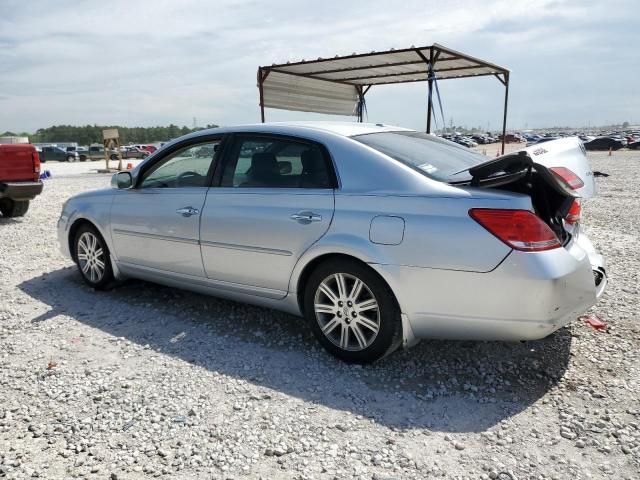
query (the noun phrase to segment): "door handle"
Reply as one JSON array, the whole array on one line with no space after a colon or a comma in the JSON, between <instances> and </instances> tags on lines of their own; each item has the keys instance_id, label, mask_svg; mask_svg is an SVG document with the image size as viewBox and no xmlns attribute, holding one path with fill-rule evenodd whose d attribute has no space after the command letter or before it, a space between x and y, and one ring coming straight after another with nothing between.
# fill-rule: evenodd
<instances>
[{"instance_id":1,"label":"door handle","mask_svg":"<svg viewBox=\"0 0 640 480\"><path fill-rule=\"evenodd\" d=\"M185 217L190 217L190 216L199 214L199 210L190 206L187 206L176 210L176 214L177 213Z\"/></svg>"},{"instance_id":2,"label":"door handle","mask_svg":"<svg viewBox=\"0 0 640 480\"><path fill-rule=\"evenodd\" d=\"M307 211L303 211L291 215L290 218L303 224L307 224L313 222L318 222L322 220L322 216L313 212Z\"/></svg>"}]
</instances>

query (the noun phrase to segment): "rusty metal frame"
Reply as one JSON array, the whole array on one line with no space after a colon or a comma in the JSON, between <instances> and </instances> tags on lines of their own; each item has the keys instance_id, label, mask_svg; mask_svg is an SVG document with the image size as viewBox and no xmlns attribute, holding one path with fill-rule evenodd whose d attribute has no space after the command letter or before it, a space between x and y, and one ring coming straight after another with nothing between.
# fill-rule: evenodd
<instances>
[{"instance_id":1,"label":"rusty metal frame","mask_svg":"<svg viewBox=\"0 0 640 480\"><path fill-rule=\"evenodd\" d=\"M258 68L257 80L259 92L259 101L262 123L265 122L264 94L263 87L264 82L271 71L335 83L351 85L355 88L358 96L358 108L356 115L359 122L363 122L363 110L362 106L365 95L372 86L405 83L428 82L427 133L431 133L433 110L432 96L434 79L429 76L430 65L432 67L437 79L438 72L467 71L471 73L439 78L442 80L488 76L495 76L505 87L502 129L502 154L505 150L507 114L510 70L497 65L437 44L429 46L350 55L330 58L321 58L310 61L303 61L267 66L262 66ZM376 63L360 66L349 66L342 68L330 68L320 69L305 73L287 71L288 67L302 65L321 65L328 62L366 58L374 60L376 56L399 54L413 52L417 54L419 59L385 63ZM425 65L427 69L376 75L349 76L349 72L356 72L370 69L400 66L406 65ZM438 69L435 65L442 65L454 60L465 60L474 64ZM425 73L425 79L402 79L403 76L418 75ZM345 73L346 75L336 78L325 78L320 75ZM473 69L482 69L490 68L493 72L473 73ZM395 80L379 82L374 80L387 78ZM428 52L428 57L422 52Z\"/></svg>"}]
</instances>

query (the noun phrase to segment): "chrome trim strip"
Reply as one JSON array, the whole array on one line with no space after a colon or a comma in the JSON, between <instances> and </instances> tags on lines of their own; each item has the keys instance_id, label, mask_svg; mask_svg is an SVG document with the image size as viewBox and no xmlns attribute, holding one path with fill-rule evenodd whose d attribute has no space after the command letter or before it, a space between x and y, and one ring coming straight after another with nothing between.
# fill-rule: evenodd
<instances>
[{"instance_id":1,"label":"chrome trim strip","mask_svg":"<svg viewBox=\"0 0 640 480\"><path fill-rule=\"evenodd\" d=\"M198 240L179 237L175 237L155 234L145 233L126 230L118 229L113 229L113 234L118 234L146 238L183 243L198 245L199 244Z\"/></svg>"},{"instance_id":2,"label":"chrome trim strip","mask_svg":"<svg viewBox=\"0 0 640 480\"><path fill-rule=\"evenodd\" d=\"M192 239L154 234L118 229L113 229L113 233L117 234L133 236L145 238L191 244L237 250L252 252L286 256L292 256L292 252L285 250L274 249L268 248L251 246L208 241L200 241Z\"/></svg>"},{"instance_id":3,"label":"chrome trim strip","mask_svg":"<svg viewBox=\"0 0 640 480\"><path fill-rule=\"evenodd\" d=\"M292 252L286 250L282 250L267 248L251 246L224 243L208 241L200 241L201 246L206 246L230 249L269 254L285 256L292 256Z\"/></svg>"}]
</instances>

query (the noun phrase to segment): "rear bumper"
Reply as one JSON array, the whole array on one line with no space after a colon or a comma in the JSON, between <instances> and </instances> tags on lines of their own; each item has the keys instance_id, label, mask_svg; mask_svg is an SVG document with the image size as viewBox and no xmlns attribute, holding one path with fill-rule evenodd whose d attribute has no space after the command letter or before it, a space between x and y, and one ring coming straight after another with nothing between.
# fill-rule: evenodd
<instances>
[{"instance_id":1,"label":"rear bumper","mask_svg":"<svg viewBox=\"0 0 640 480\"><path fill-rule=\"evenodd\" d=\"M0 183L0 198L10 198L14 200L30 200L34 198L42 192L43 186L42 182L8 182L4 183Z\"/></svg>"},{"instance_id":2,"label":"rear bumper","mask_svg":"<svg viewBox=\"0 0 640 480\"><path fill-rule=\"evenodd\" d=\"M529 253L514 251L493 271L486 273L465 272L402 266L372 265L388 282L397 296L402 312L408 317L413 335L418 338L427 338L511 341L541 339L579 316L596 303L596 293L591 266L588 255L575 241L569 250L560 248L544 252Z\"/></svg>"}]
</instances>

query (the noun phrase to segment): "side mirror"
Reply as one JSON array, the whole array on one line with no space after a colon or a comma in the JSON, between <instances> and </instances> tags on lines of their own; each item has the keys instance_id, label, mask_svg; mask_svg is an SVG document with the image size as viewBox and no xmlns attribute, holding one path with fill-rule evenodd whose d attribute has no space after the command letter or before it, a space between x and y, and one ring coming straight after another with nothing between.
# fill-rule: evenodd
<instances>
[{"instance_id":1,"label":"side mirror","mask_svg":"<svg viewBox=\"0 0 640 480\"><path fill-rule=\"evenodd\" d=\"M130 172L120 172L116 173L112 176L111 183L112 188L123 189L128 189L132 188L133 184L133 178Z\"/></svg>"}]
</instances>

